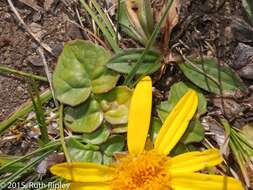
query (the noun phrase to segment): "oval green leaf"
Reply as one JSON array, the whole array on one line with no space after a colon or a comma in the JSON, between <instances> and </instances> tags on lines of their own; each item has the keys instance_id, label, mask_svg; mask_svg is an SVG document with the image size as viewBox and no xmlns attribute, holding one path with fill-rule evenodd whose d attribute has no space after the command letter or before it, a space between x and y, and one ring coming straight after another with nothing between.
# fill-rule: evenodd
<instances>
[{"instance_id":1,"label":"oval green leaf","mask_svg":"<svg viewBox=\"0 0 253 190\"><path fill-rule=\"evenodd\" d=\"M95 131L91 133L86 133L82 135L82 142L88 143L90 144L94 144L98 145L103 143L107 140L110 135L110 132L107 126L106 125L102 125L100 128Z\"/></svg>"},{"instance_id":2,"label":"oval green leaf","mask_svg":"<svg viewBox=\"0 0 253 190\"><path fill-rule=\"evenodd\" d=\"M107 142L101 145L101 149L104 153L105 154L108 156L113 156L115 152L119 152L122 151L125 145L125 138L123 136L119 135L114 135L116 136L112 136L106 141Z\"/></svg>"},{"instance_id":3,"label":"oval green leaf","mask_svg":"<svg viewBox=\"0 0 253 190\"><path fill-rule=\"evenodd\" d=\"M127 131L127 124L124 124L120 125L113 125L112 128L111 132L114 133L120 134L121 133L126 133Z\"/></svg>"},{"instance_id":4,"label":"oval green leaf","mask_svg":"<svg viewBox=\"0 0 253 190\"><path fill-rule=\"evenodd\" d=\"M217 60L213 59L204 59L202 60L197 60L193 62L193 65L189 63L181 64L179 64L180 69L181 69L185 76L196 85L201 88L207 91L211 92L215 94L220 94L220 89L222 88L223 93L234 93L234 91L238 89L245 90L245 86L241 79L237 75L237 74L232 71L231 68L225 65L218 66ZM219 78L220 78L221 84L220 86L219 82Z\"/></svg>"},{"instance_id":5,"label":"oval green leaf","mask_svg":"<svg viewBox=\"0 0 253 190\"><path fill-rule=\"evenodd\" d=\"M97 96L98 101L99 101L104 113L105 120L111 124L115 125L118 124L123 124L127 123L128 117L128 113L129 103L132 95L132 91L128 88L125 86L118 86L109 92L101 95Z\"/></svg>"},{"instance_id":6,"label":"oval green leaf","mask_svg":"<svg viewBox=\"0 0 253 190\"><path fill-rule=\"evenodd\" d=\"M105 67L106 62L110 59L110 53L101 47L92 43L88 41L79 40L75 40L65 44L63 51L60 56L55 70L53 76L53 85L55 90L55 94L58 100L63 103L69 105L74 106L78 105L83 102L89 97L91 92L98 93L102 93L106 92L110 90L115 86L118 79L117 74L110 70Z\"/></svg>"},{"instance_id":7,"label":"oval green leaf","mask_svg":"<svg viewBox=\"0 0 253 190\"><path fill-rule=\"evenodd\" d=\"M103 113L100 109L99 103L95 100L90 98L89 100L82 104L78 106L74 107L66 107L65 112L64 124L72 131L74 132L85 133L90 133L94 131L102 124L103 118Z\"/></svg>"},{"instance_id":8,"label":"oval green leaf","mask_svg":"<svg viewBox=\"0 0 253 190\"><path fill-rule=\"evenodd\" d=\"M92 145L84 145L78 141L72 138L67 141L67 146L71 160L75 162L92 162L101 164L103 160L102 154L99 150L98 152L99 147Z\"/></svg>"},{"instance_id":9,"label":"oval green leaf","mask_svg":"<svg viewBox=\"0 0 253 190\"><path fill-rule=\"evenodd\" d=\"M109 68L115 71L126 74L129 74L141 56L144 50L145 49L128 49L120 52L110 59L106 65ZM153 50L149 50L146 55L144 59L137 72L137 74L151 74L158 70L161 66L159 62L160 60L160 56L159 52Z\"/></svg>"}]
</instances>

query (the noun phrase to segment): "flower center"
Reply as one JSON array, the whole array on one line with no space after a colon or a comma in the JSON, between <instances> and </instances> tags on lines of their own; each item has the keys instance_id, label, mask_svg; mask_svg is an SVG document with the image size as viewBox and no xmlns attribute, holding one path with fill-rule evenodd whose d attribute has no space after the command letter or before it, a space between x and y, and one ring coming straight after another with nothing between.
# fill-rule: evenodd
<instances>
[{"instance_id":1,"label":"flower center","mask_svg":"<svg viewBox=\"0 0 253 190\"><path fill-rule=\"evenodd\" d=\"M166 172L166 167L169 163L170 158L166 156L157 154L153 151L149 151L141 154L137 156L128 155L128 156L119 160L115 165L116 170L116 174L114 178L110 183L113 190L170 190L170 177L168 172Z\"/></svg>"}]
</instances>

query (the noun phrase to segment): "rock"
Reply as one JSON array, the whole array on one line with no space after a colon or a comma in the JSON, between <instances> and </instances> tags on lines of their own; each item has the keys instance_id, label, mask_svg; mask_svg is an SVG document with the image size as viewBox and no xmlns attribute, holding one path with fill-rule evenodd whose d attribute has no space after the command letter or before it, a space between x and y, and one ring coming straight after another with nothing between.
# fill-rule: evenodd
<instances>
[{"instance_id":1,"label":"rock","mask_svg":"<svg viewBox=\"0 0 253 190\"><path fill-rule=\"evenodd\" d=\"M235 53L234 52L235 57L231 64L229 65L234 69L235 69L240 76L241 77L247 79L253 79L253 47L247 45L240 42L236 48Z\"/></svg>"},{"instance_id":2,"label":"rock","mask_svg":"<svg viewBox=\"0 0 253 190\"><path fill-rule=\"evenodd\" d=\"M29 26L32 31L37 38L41 39L45 33L46 31L42 29L42 26L34 22L29 25Z\"/></svg>"},{"instance_id":3,"label":"rock","mask_svg":"<svg viewBox=\"0 0 253 190\"><path fill-rule=\"evenodd\" d=\"M241 115L242 115L243 109L243 107L238 103L234 100L232 99L223 99L223 100L220 98L213 98L213 102L214 106L218 108L224 112L229 119L232 119L237 117Z\"/></svg>"},{"instance_id":4,"label":"rock","mask_svg":"<svg viewBox=\"0 0 253 190\"><path fill-rule=\"evenodd\" d=\"M250 64L242 68L238 71L239 75L244 78L247 79L253 80L253 64Z\"/></svg>"},{"instance_id":5,"label":"rock","mask_svg":"<svg viewBox=\"0 0 253 190\"><path fill-rule=\"evenodd\" d=\"M40 163L36 168L36 172L40 175L42 176L46 175L47 172L50 167L58 163L61 163L65 161L65 159L64 154L62 154L52 153L52 154L48 156L43 160Z\"/></svg>"},{"instance_id":6,"label":"rock","mask_svg":"<svg viewBox=\"0 0 253 190\"><path fill-rule=\"evenodd\" d=\"M41 9L40 5L39 7L36 0L18 0L22 3L23 3L28 6L37 11L41 10Z\"/></svg>"},{"instance_id":7,"label":"rock","mask_svg":"<svg viewBox=\"0 0 253 190\"><path fill-rule=\"evenodd\" d=\"M55 43L51 45L53 53L56 57L58 57L62 51L64 46L64 44L62 43Z\"/></svg>"},{"instance_id":8,"label":"rock","mask_svg":"<svg viewBox=\"0 0 253 190\"><path fill-rule=\"evenodd\" d=\"M33 54L35 55L32 55L27 58L28 62L29 62L34 66L43 66L43 63L41 57L39 55Z\"/></svg>"},{"instance_id":9,"label":"rock","mask_svg":"<svg viewBox=\"0 0 253 190\"><path fill-rule=\"evenodd\" d=\"M248 24L248 23L241 19L237 18L233 18L231 26L233 33L236 39L237 40L241 42L253 42L253 27Z\"/></svg>"},{"instance_id":10,"label":"rock","mask_svg":"<svg viewBox=\"0 0 253 190\"><path fill-rule=\"evenodd\" d=\"M68 22L67 24L67 28L66 26L68 36L72 39L83 39L82 33L81 32L79 28L74 24L70 22Z\"/></svg>"}]
</instances>

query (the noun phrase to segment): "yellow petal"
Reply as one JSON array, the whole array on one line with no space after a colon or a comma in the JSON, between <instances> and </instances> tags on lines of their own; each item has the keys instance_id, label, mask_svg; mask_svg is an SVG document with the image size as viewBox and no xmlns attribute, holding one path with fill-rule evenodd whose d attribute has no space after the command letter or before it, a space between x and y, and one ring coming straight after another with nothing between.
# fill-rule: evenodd
<instances>
[{"instance_id":1,"label":"yellow petal","mask_svg":"<svg viewBox=\"0 0 253 190\"><path fill-rule=\"evenodd\" d=\"M148 76L142 79L137 85L133 93L133 94L130 105L128 120L128 133L127 135L128 149L130 153L136 155L142 152L144 149L145 144L149 128L151 114L152 104L152 83L151 78Z\"/></svg>"},{"instance_id":2,"label":"yellow petal","mask_svg":"<svg viewBox=\"0 0 253 190\"><path fill-rule=\"evenodd\" d=\"M237 180L231 177L215 175L202 174L198 173L186 173L182 174L176 174L171 176L171 183L173 190L244 190L239 180Z\"/></svg>"},{"instance_id":3,"label":"yellow petal","mask_svg":"<svg viewBox=\"0 0 253 190\"><path fill-rule=\"evenodd\" d=\"M68 190L111 190L110 186L106 184L102 183L71 183L71 184Z\"/></svg>"},{"instance_id":4,"label":"yellow petal","mask_svg":"<svg viewBox=\"0 0 253 190\"><path fill-rule=\"evenodd\" d=\"M172 158L169 166L168 169L172 174L181 173L185 173L194 172L202 169L207 167L211 167L219 164L224 160L217 149L208 149L210 150L202 151L203 152L197 151L191 152L183 154L180 155Z\"/></svg>"},{"instance_id":5,"label":"yellow petal","mask_svg":"<svg viewBox=\"0 0 253 190\"><path fill-rule=\"evenodd\" d=\"M113 178L114 170L113 168L96 164L94 163L75 162L73 163L63 163L55 165L50 168L51 173L58 176L62 177L68 180L70 180L74 182L105 182L110 180Z\"/></svg>"},{"instance_id":6,"label":"yellow petal","mask_svg":"<svg viewBox=\"0 0 253 190\"><path fill-rule=\"evenodd\" d=\"M155 149L158 153L167 155L177 143L180 139L184 133L197 108L198 102L198 98L197 93L193 90L189 90L179 101L166 119L159 133L155 142Z\"/></svg>"}]
</instances>

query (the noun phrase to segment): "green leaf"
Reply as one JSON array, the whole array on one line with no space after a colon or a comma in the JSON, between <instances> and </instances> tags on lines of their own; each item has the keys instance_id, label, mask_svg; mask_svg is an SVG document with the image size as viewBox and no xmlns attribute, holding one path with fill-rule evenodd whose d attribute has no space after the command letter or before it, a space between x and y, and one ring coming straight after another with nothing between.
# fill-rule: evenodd
<instances>
[{"instance_id":1,"label":"green leaf","mask_svg":"<svg viewBox=\"0 0 253 190\"><path fill-rule=\"evenodd\" d=\"M128 111L130 100L132 95L132 91L128 88L125 86L118 86L109 92L96 97L100 103L101 109L102 107L104 114L106 122L107 121L111 124L123 124L127 123L128 117Z\"/></svg>"},{"instance_id":2,"label":"green leaf","mask_svg":"<svg viewBox=\"0 0 253 190\"><path fill-rule=\"evenodd\" d=\"M188 84L186 84L182 82L179 82L171 86L170 94L167 101L163 101L157 108L157 111L160 119L164 122L169 113L181 98L189 89L193 89L197 91L198 95L198 102L199 100L198 107L198 112L197 116L199 116L205 113L206 111L206 106L207 104L205 96L197 89Z\"/></svg>"},{"instance_id":3,"label":"green leaf","mask_svg":"<svg viewBox=\"0 0 253 190\"><path fill-rule=\"evenodd\" d=\"M199 151L199 147L194 146L193 144L189 144L185 145L185 144L179 142L172 150L170 154L172 157L188 152L195 151Z\"/></svg>"},{"instance_id":4,"label":"green leaf","mask_svg":"<svg viewBox=\"0 0 253 190\"><path fill-rule=\"evenodd\" d=\"M127 131L127 124L123 124L121 125L113 125L112 127L112 131L110 132L115 133L126 133Z\"/></svg>"},{"instance_id":5,"label":"green leaf","mask_svg":"<svg viewBox=\"0 0 253 190\"><path fill-rule=\"evenodd\" d=\"M222 87L224 93L232 93L236 90L239 89L243 90L245 89L245 85L244 84L241 80L231 69L231 68L225 65L218 66L217 61L214 59L202 59L204 60L200 60L194 61L194 67L193 65L189 63L183 64L179 64L179 66L182 71L186 77L196 85L201 88L207 91L211 92L215 94L220 94L220 88ZM219 85L219 75L221 80L221 85Z\"/></svg>"},{"instance_id":6,"label":"green leaf","mask_svg":"<svg viewBox=\"0 0 253 190\"><path fill-rule=\"evenodd\" d=\"M182 154L186 152L188 152L187 146L186 145L182 143L178 143L172 150L170 154L172 156L176 156Z\"/></svg>"},{"instance_id":7,"label":"green leaf","mask_svg":"<svg viewBox=\"0 0 253 190\"><path fill-rule=\"evenodd\" d=\"M117 74L112 71L108 70L105 66L106 62L110 59L110 53L104 50L103 48L88 41L79 40L75 40L65 44L63 51L60 56L55 70L53 76L53 83L57 99L61 102L69 105L74 106L78 105L86 100L90 96L91 92L96 93L102 93L107 92L113 88L116 84L118 78Z\"/></svg>"},{"instance_id":8,"label":"green leaf","mask_svg":"<svg viewBox=\"0 0 253 190\"><path fill-rule=\"evenodd\" d=\"M118 152L122 151L125 145L125 138L123 136L119 135L114 135L116 136L112 136L106 141L107 142L101 145L101 150L108 156L113 156L114 152Z\"/></svg>"},{"instance_id":9,"label":"green leaf","mask_svg":"<svg viewBox=\"0 0 253 190\"><path fill-rule=\"evenodd\" d=\"M160 119L155 117L153 117L151 121L150 133L149 131L151 139L153 143L154 143L157 136L159 132L161 127L162 127L162 123Z\"/></svg>"},{"instance_id":10,"label":"green leaf","mask_svg":"<svg viewBox=\"0 0 253 190\"><path fill-rule=\"evenodd\" d=\"M19 157L8 155L0 154L0 166L4 166L4 165L14 161L14 160L19 159ZM19 161L21 162L17 162L13 164L12 164L3 170L5 172L15 172L20 169L26 165L24 161L23 162Z\"/></svg>"},{"instance_id":11,"label":"green leaf","mask_svg":"<svg viewBox=\"0 0 253 190\"><path fill-rule=\"evenodd\" d=\"M135 0L136 3L139 9L138 10L137 14L140 21L140 23L142 27L148 38L150 38L151 35L154 29L154 24L153 13L151 5L151 0Z\"/></svg>"},{"instance_id":12,"label":"green leaf","mask_svg":"<svg viewBox=\"0 0 253 190\"><path fill-rule=\"evenodd\" d=\"M158 115L162 122L163 122L167 119L166 118L171 110L172 110L174 105L172 104L167 100L168 101L163 101L160 103L161 104L157 106L157 109Z\"/></svg>"},{"instance_id":13,"label":"green leaf","mask_svg":"<svg viewBox=\"0 0 253 190\"><path fill-rule=\"evenodd\" d=\"M103 158L102 157L102 153L98 151L99 147L92 145L84 145L78 141L72 138L70 138L67 142L67 146L69 151L69 155L70 155L72 161L77 162L89 162L102 163Z\"/></svg>"},{"instance_id":14,"label":"green leaf","mask_svg":"<svg viewBox=\"0 0 253 190\"><path fill-rule=\"evenodd\" d=\"M90 133L94 131L102 124L103 120L103 113L100 108L99 103L95 100L91 98L89 100L82 104L78 106L74 107L66 107L65 112L65 116L64 121L66 126L74 132L86 133Z\"/></svg>"},{"instance_id":15,"label":"green leaf","mask_svg":"<svg viewBox=\"0 0 253 190\"><path fill-rule=\"evenodd\" d=\"M103 157L103 164L107 165L111 165L115 160L112 156L108 156L104 154Z\"/></svg>"},{"instance_id":16,"label":"green leaf","mask_svg":"<svg viewBox=\"0 0 253 190\"><path fill-rule=\"evenodd\" d=\"M204 133L205 131L201 124L199 120L195 119L190 122L189 126L186 131L181 140L184 144L188 144L192 143L201 142L204 138L205 133L204 135Z\"/></svg>"},{"instance_id":17,"label":"green leaf","mask_svg":"<svg viewBox=\"0 0 253 190\"><path fill-rule=\"evenodd\" d=\"M128 13L127 7L125 2L122 2L120 6L119 19L119 23L123 32L124 32L131 37L139 42L144 45L147 43L148 39L146 35L141 26L138 26L133 22Z\"/></svg>"},{"instance_id":18,"label":"green leaf","mask_svg":"<svg viewBox=\"0 0 253 190\"><path fill-rule=\"evenodd\" d=\"M241 130L242 133L253 147L253 123L250 123L244 126L243 127Z\"/></svg>"},{"instance_id":19,"label":"green leaf","mask_svg":"<svg viewBox=\"0 0 253 190\"><path fill-rule=\"evenodd\" d=\"M110 134L110 132L107 126L106 125L102 125L100 128L95 131L91 133L86 133L82 135L82 142L84 142L90 144L96 144L96 145L104 143L108 138Z\"/></svg>"},{"instance_id":20,"label":"green leaf","mask_svg":"<svg viewBox=\"0 0 253 190\"><path fill-rule=\"evenodd\" d=\"M110 59L106 65L109 68L115 71L126 74L129 74L141 56L144 50L145 49L126 49L128 50L123 50L118 53L113 57ZM161 66L159 62L160 60L160 53L156 51L152 50L149 50L146 55L142 63L136 73L139 74L151 74L158 70Z\"/></svg>"}]
</instances>

